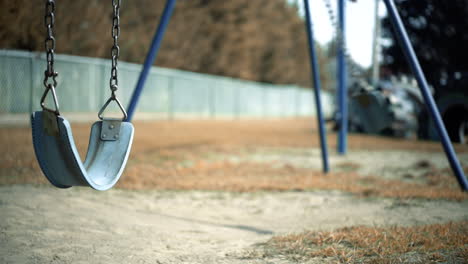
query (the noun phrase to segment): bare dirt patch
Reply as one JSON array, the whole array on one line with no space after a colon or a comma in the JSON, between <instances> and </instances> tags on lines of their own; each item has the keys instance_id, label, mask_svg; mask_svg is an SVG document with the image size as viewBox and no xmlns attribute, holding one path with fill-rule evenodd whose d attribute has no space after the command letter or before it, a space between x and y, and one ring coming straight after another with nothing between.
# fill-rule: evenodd
<instances>
[{"instance_id":1,"label":"bare dirt patch","mask_svg":"<svg viewBox=\"0 0 468 264\"><path fill-rule=\"evenodd\" d=\"M468 201L454 202L443 200L411 200L403 201L392 199L359 198L355 196L334 191L294 192L253 192L243 193L212 191L138 191L115 189L105 192L97 192L87 188L56 189L49 186L15 185L0 187L0 263L7 263L234 263L296 263L281 255L252 258L251 252L255 245L267 241L273 236L302 232L306 230L325 232L344 227L363 226L374 228L389 226L412 226L468 220Z\"/></svg>"}]
</instances>

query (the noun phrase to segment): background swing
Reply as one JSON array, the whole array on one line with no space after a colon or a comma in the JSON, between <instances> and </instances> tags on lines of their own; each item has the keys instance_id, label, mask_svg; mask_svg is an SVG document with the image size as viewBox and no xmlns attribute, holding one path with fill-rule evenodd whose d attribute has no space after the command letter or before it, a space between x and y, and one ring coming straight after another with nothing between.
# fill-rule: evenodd
<instances>
[{"instance_id":1,"label":"background swing","mask_svg":"<svg viewBox=\"0 0 468 264\"><path fill-rule=\"evenodd\" d=\"M112 62L110 85L111 95L99 111L98 116L101 121L97 121L92 125L86 158L84 164L81 160L73 139L71 127L68 121L60 115L58 101L55 91L57 84L56 78L58 73L54 71L54 61L55 39L53 35L54 22L55 0L47 0L46 5L45 23L47 30L45 45L47 53L47 68L45 72L44 84L46 88L41 99L42 111L33 112L31 118L33 143L36 157L45 176L55 187L66 188L73 186L89 186L97 190L107 190L116 184L124 169L130 152L134 133L133 124L124 121L127 117L126 111L116 96L116 92L118 88L118 62L119 52L118 39L120 32L119 18L120 0L113 0L113 16L112 35L114 42L111 50ZM123 116L121 119L103 117L103 113L108 106L113 101L117 104ZM53 95L54 109L47 108L44 102L49 92ZM50 77L53 82L48 82Z\"/></svg>"}]
</instances>

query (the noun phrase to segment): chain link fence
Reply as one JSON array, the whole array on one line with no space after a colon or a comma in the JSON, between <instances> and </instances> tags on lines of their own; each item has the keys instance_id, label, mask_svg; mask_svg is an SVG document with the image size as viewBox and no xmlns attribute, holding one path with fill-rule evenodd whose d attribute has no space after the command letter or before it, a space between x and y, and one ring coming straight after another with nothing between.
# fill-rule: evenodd
<instances>
[{"instance_id":1,"label":"chain link fence","mask_svg":"<svg viewBox=\"0 0 468 264\"><path fill-rule=\"evenodd\" d=\"M171 69L153 67L150 72L135 115L137 119L142 114L155 118L257 118L310 116L316 114L312 90L290 85L274 85ZM86 113L97 113L110 94L109 85L109 76L111 64L109 60L65 55L56 55L55 69L59 72L57 92L61 112ZM44 53L39 53L10 50L0 50L0 116L22 113L28 113L40 109L40 98L44 90L42 82L46 63ZM141 65L122 62L119 66L119 89L117 93L123 104L127 106L139 76ZM325 116L331 116L333 111L333 98L330 93L323 92L322 97Z\"/></svg>"}]
</instances>

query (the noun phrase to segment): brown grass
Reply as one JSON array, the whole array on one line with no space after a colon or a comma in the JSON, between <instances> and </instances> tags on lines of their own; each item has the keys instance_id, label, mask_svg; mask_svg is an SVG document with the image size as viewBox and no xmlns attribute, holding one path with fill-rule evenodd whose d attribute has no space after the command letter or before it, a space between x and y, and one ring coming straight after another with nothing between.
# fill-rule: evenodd
<instances>
[{"instance_id":1,"label":"brown grass","mask_svg":"<svg viewBox=\"0 0 468 264\"><path fill-rule=\"evenodd\" d=\"M457 184L449 170L438 170L431 167L418 181L385 180L378 177L363 177L355 172L359 165L347 162L339 165L344 172L325 175L315 170L299 168L289 165L280 165L274 162L264 164L248 162L234 163L215 158L225 155L242 157L243 153L255 151L259 147L272 147L276 149L296 147L317 147L317 135L314 131L313 121L305 119L296 120L232 121L176 121L144 122L136 123L136 135L132 152L126 171L117 186L121 188L138 189L190 189L244 191L269 190L307 190L312 189L341 190L365 196L375 196L409 198L425 198L430 199L441 198L457 200L467 199L468 195L459 191ZM32 148L29 128L2 128L0 132L0 143L3 148L0 154L0 184L29 183L47 183L38 166ZM411 151L441 151L438 143L424 142L356 135L351 135L349 142L351 149L401 149ZM84 125L76 125L73 132L81 154L85 152L89 128ZM458 145L458 151L465 151L466 147ZM329 140L331 147L334 147L334 140Z\"/></svg>"},{"instance_id":2,"label":"brown grass","mask_svg":"<svg viewBox=\"0 0 468 264\"><path fill-rule=\"evenodd\" d=\"M454 223L440 224L411 227L400 227L378 228L361 226L344 228L329 232L306 232L274 237L261 246L261 252L253 252L252 255L260 255L264 257L283 256L301 262L313 258L325 258L343 263L405 263L410 262L425 263L447 261L454 263L466 263L468 255L468 221Z\"/></svg>"},{"instance_id":3,"label":"brown grass","mask_svg":"<svg viewBox=\"0 0 468 264\"><path fill-rule=\"evenodd\" d=\"M339 168L344 171L354 171L358 170L361 166L361 165L357 163L351 162L347 161L349 162L342 162L336 165Z\"/></svg>"},{"instance_id":4,"label":"brown grass","mask_svg":"<svg viewBox=\"0 0 468 264\"><path fill-rule=\"evenodd\" d=\"M284 191L293 190L298 191L315 189L326 190L340 190L367 197L368 196L391 197L404 199L411 198L438 199L463 200L468 199L468 193L461 192L454 178L450 173L438 174L431 174L423 183L411 183L395 180L387 180L369 176L365 177L353 172L324 174L315 170L294 167L290 165L280 166L273 164L243 162L239 163L232 163L224 161L216 162L205 162L201 160L187 167L179 166L157 166L146 163L136 164L129 166L124 179L117 185L122 188L135 189L170 189L189 190L193 189L204 190L219 190L247 192L245 191L272 190Z\"/></svg>"}]
</instances>

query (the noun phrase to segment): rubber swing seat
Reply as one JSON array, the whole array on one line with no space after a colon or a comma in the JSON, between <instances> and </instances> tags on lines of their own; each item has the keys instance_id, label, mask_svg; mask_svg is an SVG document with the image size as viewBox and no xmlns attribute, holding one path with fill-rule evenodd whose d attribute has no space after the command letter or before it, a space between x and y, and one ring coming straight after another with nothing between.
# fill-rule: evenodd
<instances>
[{"instance_id":1,"label":"rubber swing seat","mask_svg":"<svg viewBox=\"0 0 468 264\"><path fill-rule=\"evenodd\" d=\"M44 115L43 111L35 111L31 117L33 143L36 156L42 171L51 184L59 188L68 188L72 186L89 186L97 190L107 190L114 186L120 177L125 167L131 148L134 132L134 126L129 122L121 122L117 140L101 140L101 130L103 125L103 121L98 121L93 124L91 130L87 154L84 163L81 160L74 141L70 124L67 120L60 115L56 116L58 130L58 134L54 135L50 135L46 130L44 126Z\"/></svg>"}]
</instances>

